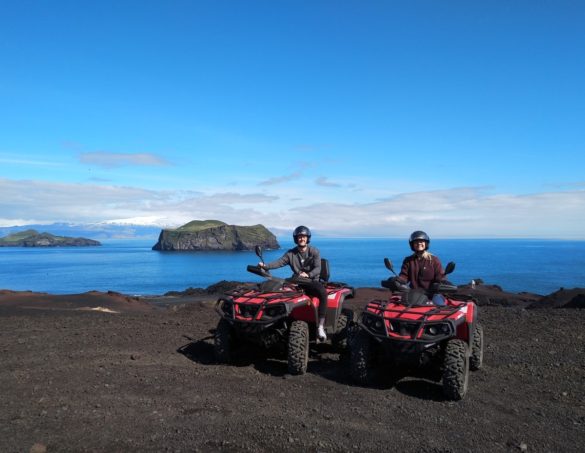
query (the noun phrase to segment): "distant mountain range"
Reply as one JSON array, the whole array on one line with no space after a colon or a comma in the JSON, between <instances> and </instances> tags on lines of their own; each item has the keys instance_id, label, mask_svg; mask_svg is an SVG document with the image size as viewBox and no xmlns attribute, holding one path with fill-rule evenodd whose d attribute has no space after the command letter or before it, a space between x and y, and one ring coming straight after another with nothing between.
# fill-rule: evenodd
<instances>
[{"instance_id":1,"label":"distant mountain range","mask_svg":"<svg viewBox=\"0 0 585 453\"><path fill-rule=\"evenodd\" d=\"M103 223L95 224L81 224L56 223L52 224L33 224L4 227L0 227L0 237L31 229L49 233L55 235L62 236L85 237L100 241L111 239L132 239L157 240L162 228L154 226L108 224Z\"/></svg>"}]
</instances>

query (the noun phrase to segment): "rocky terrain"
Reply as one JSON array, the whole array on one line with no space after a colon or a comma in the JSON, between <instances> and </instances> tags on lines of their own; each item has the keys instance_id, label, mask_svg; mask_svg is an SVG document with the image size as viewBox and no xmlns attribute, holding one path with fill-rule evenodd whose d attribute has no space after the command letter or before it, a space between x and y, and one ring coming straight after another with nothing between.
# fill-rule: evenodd
<instances>
[{"instance_id":1,"label":"rocky terrain","mask_svg":"<svg viewBox=\"0 0 585 453\"><path fill-rule=\"evenodd\" d=\"M274 234L262 225L248 226L227 225L223 222L214 220L206 220L204 221L193 221L176 229L166 229L161 231L157 243L153 246L153 250L166 251L203 251L226 250L230 251L253 250L258 245L265 249L276 249L280 247Z\"/></svg>"},{"instance_id":2,"label":"rocky terrain","mask_svg":"<svg viewBox=\"0 0 585 453\"><path fill-rule=\"evenodd\" d=\"M286 362L253 349L246 350L233 365L217 365L213 359L212 333L219 319L213 308L216 297L234 283L224 282L207 289L192 289L154 298L136 298L114 293L91 293L64 296L8 291L0 291L0 350L3 356L0 371L0 452L124 451L224 452L342 452L351 451L448 452L582 452L585 445L585 311L579 308L585 289L565 290L549 296L504 293L496 287L460 288L477 295L486 344L483 368L471 374L469 392L462 402L445 401L438 383L416 376L404 378L394 384L383 377L371 387L354 386L348 377L347 360L325 345L313 346L307 375L288 376ZM357 312L369 299L386 297L382 289L359 288L350 304Z\"/></svg>"},{"instance_id":3,"label":"rocky terrain","mask_svg":"<svg viewBox=\"0 0 585 453\"><path fill-rule=\"evenodd\" d=\"M71 237L57 236L46 232L40 233L35 230L28 230L11 234L0 239L0 247L51 247L74 246L101 246L100 242L95 240L78 237L77 238Z\"/></svg>"}]
</instances>

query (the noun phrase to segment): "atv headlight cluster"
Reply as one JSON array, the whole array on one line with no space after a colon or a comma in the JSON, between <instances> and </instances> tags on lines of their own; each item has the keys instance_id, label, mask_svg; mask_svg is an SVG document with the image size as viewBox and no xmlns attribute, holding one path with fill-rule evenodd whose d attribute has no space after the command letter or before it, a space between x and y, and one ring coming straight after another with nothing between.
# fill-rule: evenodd
<instances>
[{"instance_id":1,"label":"atv headlight cluster","mask_svg":"<svg viewBox=\"0 0 585 453\"><path fill-rule=\"evenodd\" d=\"M228 300L222 302L221 309L226 316L228 316L232 317L233 315L233 303L230 301L226 301Z\"/></svg>"},{"instance_id":2,"label":"atv headlight cluster","mask_svg":"<svg viewBox=\"0 0 585 453\"><path fill-rule=\"evenodd\" d=\"M364 314L362 320L363 324L372 331L376 333L382 334L386 334L384 324L384 320L380 317Z\"/></svg>"},{"instance_id":3,"label":"atv headlight cluster","mask_svg":"<svg viewBox=\"0 0 585 453\"><path fill-rule=\"evenodd\" d=\"M267 317L273 318L276 317L286 315L286 309L284 305L282 304L276 304L278 305L269 306L265 309L264 314Z\"/></svg>"},{"instance_id":4,"label":"atv headlight cluster","mask_svg":"<svg viewBox=\"0 0 585 453\"><path fill-rule=\"evenodd\" d=\"M447 323L439 323L435 324L431 324L424 327L424 335L430 337L440 336L444 336L450 334L451 330L451 326Z\"/></svg>"},{"instance_id":5,"label":"atv headlight cluster","mask_svg":"<svg viewBox=\"0 0 585 453\"><path fill-rule=\"evenodd\" d=\"M255 304L251 305L243 304L239 304L239 310L241 315L245 317L255 317L258 311L259 306Z\"/></svg>"}]
</instances>

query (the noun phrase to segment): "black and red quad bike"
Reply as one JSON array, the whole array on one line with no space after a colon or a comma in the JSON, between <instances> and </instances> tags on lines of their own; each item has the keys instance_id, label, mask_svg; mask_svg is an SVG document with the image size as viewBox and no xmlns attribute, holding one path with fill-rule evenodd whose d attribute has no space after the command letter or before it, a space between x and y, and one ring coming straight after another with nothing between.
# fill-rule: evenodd
<instances>
[{"instance_id":1,"label":"black and red quad bike","mask_svg":"<svg viewBox=\"0 0 585 453\"><path fill-rule=\"evenodd\" d=\"M214 335L214 349L216 358L219 362L228 363L236 352L234 346L249 343L257 344L267 349L278 348L286 350L289 374L306 374L309 357L309 343L317 340L317 322L318 298L307 296L297 284L304 281L300 278L283 279L272 276L268 271L257 266L248 265L248 271L266 278L264 282L254 286L241 286L229 292L217 301L216 310L221 317ZM325 286L328 296L326 329L334 346L343 349L347 347L348 335L353 319L353 311L344 307L345 300L354 297L354 289L342 283L329 283L329 270L327 260L322 259L320 280ZM263 262L261 247L256 246L256 253Z\"/></svg>"},{"instance_id":2,"label":"black and red quad bike","mask_svg":"<svg viewBox=\"0 0 585 453\"><path fill-rule=\"evenodd\" d=\"M414 372L442 381L443 393L448 400L461 400L468 390L469 371L479 370L483 361L483 330L478 321L478 311L476 302L471 296L456 295L457 287L445 281L433 284L428 292L410 289L395 277L382 281L382 285L393 292L387 300L373 300L368 303L358 319L358 331L352 341L350 357L350 373L353 380L362 385L370 382L379 365L385 365L390 367L394 375L398 376ZM445 305L435 305L431 299L436 294L444 295ZM385 258L385 265L396 276L391 261ZM451 273L456 265L451 262L446 267L445 274Z\"/></svg>"}]
</instances>

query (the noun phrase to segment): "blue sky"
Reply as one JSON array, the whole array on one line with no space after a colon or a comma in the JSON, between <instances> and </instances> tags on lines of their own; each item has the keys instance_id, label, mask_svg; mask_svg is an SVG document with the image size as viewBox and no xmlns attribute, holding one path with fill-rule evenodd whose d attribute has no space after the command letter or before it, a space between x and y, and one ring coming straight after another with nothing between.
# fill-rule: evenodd
<instances>
[{"instance_id":1,"label":"blue sky","mask_svg":"<svg viewBox=\"0 0 585 453\"><path fill-rule=\"evenodd\" d=\"M435 237L504 237L585 238L585 3L578 1L225 1L0 1L0 226L60 222L117 222L177 226L193 219L217 219L241 225L262 224L282 232L304 223L322 235L403 237L420 228Z\"/></svg>"}]
</instances>

